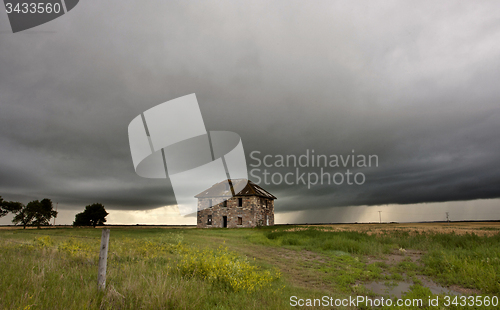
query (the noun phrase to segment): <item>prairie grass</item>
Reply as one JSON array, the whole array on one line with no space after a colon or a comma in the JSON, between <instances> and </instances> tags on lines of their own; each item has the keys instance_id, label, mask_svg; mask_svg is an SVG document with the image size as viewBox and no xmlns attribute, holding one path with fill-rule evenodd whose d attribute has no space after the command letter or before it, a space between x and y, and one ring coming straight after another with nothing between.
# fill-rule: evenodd
<instances>
[{"instance_id":1,"label":"prairie grass","mask_svg":"<svg viewBox=\"0 0 500 310\"><path fill-rule=\"evenodd\" d=\"M325 231L312 227L292 231L281 228L270 230L264 233L268 240L262 241L262 244L315 251L322 253L348 253L352 255L371 256L382 256L397 250L404 255L405 249L412 249L424 251L422 268L411 262L401 263L394 272L400 274L407 271L415 271L431 277L440 284L447 285L459 285L466 288L476 289L485 293L496 294L500 293L500 234L489 236L479 236L473 233L460 234L431 232L427 233L392 230L377 234L368 234L363 232L349 231ZM254 242L259 242L260 239L254 238Z\"/></svg>"},{"instance_id":2,"label":"prairie grass","mask_svg":"<svg viewBox=\"0 0 500 310\"><path fill-rule=\"evenodd\" d=\"M182 235L169 233L163 230L153 234L149 232L140 232L133 238L127 232L113 231L108 258L107 286L105 292L99 292L96 285L99 244L99 238L78 238L72 234L61 234L60 230L43 230L49 235L35 236L22 232L17 232L4 236L0 242L0 263L3 267L0 273L2 279L0 298L0 309L214 309L246 309L250 306L260 304L266 305L272 309L283 309L283 303L276 304L276 297L282 294L284 284L279 280L280 274L275 270L267 270L253 264L246 257L240 256L224 248L199 250L182 242Z\"/></svg>"},{"instance_id":3,"label":"prairie grass","mask_svg":"<svg viewBox=\"0 0 500 310\"><path fill-rule=\"evenodd\" d=\"M414 285L405 297L422 297L434 296L417 277L426 276L443 285L457 285L483 295L500 295L500 234L484 235L413 231L392 229L375 233L352 231L334 231L301 226L259 228L257 229L125 228L111 227L106 290L97 291L97 267L101 230L62 228L38 230L0 230L0 309L289 309L289 299L292 295L307 298L320 298L326 295L338 298L360 295L375 296L362 285L372 281L380 281L394 284L399 281L412 281ZM412 261L408 255L412 250L422 253L418 262ZM402 259L395 264L389 264L385 259L391 255L398 255Z\"/></svg>"}]
</instances>

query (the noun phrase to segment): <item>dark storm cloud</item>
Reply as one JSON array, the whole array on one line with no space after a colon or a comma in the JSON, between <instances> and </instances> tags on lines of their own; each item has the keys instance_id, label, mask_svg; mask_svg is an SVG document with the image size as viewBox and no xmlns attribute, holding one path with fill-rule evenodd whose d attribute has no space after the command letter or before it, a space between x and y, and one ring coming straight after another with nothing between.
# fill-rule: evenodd
<instances>
[{"instance_id":1,"label":"dark storm cloud","mask_svg":"<svg viewBox=\"0 0 500 310\"><path fill-rule=\"evenodd\" d=\"M279 2L218 2L108 1L104 3L82 3L68 14L38 28L53 33L9 34L6 16L0 17L0 194L8 199L30 200L48 197L75 208L98 201L112 208L128 210L148 209L176 202L168 180L141 179L133 170L128 143L127 126L136 115L162 102L191 93L196 93L207 129L234 131L240 135L250 164L250 152L257 150L263 154L301 155L308 149L320 154L377 154L379 167L352 169L366 174L366 183L361 186L334 186L262 185L278 197L277 211L356 205L402 204L500 197L500 137L500 89L496 86L500 76L500 5L450 2L387 3L383 6L365 2L352 3L283 1ZM267 168L271 172L289 172L293 168ZM303 168L302 172L317 172L316 168Z\"/></svg>"}]
</instances>

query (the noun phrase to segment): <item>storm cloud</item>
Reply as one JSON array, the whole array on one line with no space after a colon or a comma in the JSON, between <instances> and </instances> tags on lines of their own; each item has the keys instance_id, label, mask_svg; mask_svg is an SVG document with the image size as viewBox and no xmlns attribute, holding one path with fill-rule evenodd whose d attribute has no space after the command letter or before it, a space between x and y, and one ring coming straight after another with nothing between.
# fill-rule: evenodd
<instances>
[{"instance_id":1,"label":"storm cloud","mask_svg":"<svg viewBox=\"0 0 500 310\"><path fill-rule=\"evenodd\" d=\"M126 127L134 117L157 104L196 92L207 130L233 131L241 135L248 165L256 163L250 156L251 151L259 151L261 155L302 155L308 150L327 155L374 154L378 156L378 167L350 169L364 174L367 180L361 185L314 185L260 184L277 197L276 212L315 210L319 220L322 209L360 205L408 204L500 198L500 47L500 4L495 2L420 1L416 2L386 1L382 4L366 1L251 1L167 2L159 1L128 1L82 2L68 14L41 26L15 34L11 33L6 12L0 12L0 193L5 199L25 202L34 199L50 198L69 210L79 210L89 203L99 202L114 210L148 210L176 203L169 180L142 179L133 170ZM284 174L295 171L295 167L262 167L273 173ZM318 173L318 167L301 168L302 173ZM346 169L324 169L332 173Z\"/></svg>"}]
</instances>

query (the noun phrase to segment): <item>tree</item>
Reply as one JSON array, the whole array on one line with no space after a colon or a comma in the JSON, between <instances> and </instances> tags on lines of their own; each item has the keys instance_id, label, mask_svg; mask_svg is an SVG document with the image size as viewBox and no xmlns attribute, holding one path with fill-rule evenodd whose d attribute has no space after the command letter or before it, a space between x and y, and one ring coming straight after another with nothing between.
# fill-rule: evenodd
<instances>
[{"instance_id":1,"label":"tree","mask_svg":"<svg viewBox=\"0 0 500 310\"><path fill-rule=\"evenodd\" d=\"M103 205L99 203L94 203L94 204L86 206L84 212L76 214L75 219L73 223L74 226L92 226L95 228L97 225L102 226L106 221L105 217L110 213L107 213Z\"/></svg>"},{"instance_id":2,"label":"tree","mask_svg":"<svg viewBox=\"0 0 500 310\"><path fill-rule=\"evenodd\" d=\"M18 202L10 201L4 201L2 197L0 195L0 217L6 216L5 215L9 212L16 213L18 212L24 207L22 203Z\"/></svg>"},{"instance_id":3,"label":"tree","mask_svg":"<svg viewBox=\"0 0 500 310\"><path fill-rule=\"evenodd\" d=\"M16 215L13 220L16 225L20 223L23 224L24 229L29 225L36 225L38 229L43 225L49 225L50 219L53 217L57 217L58 212L53 209L52 201L49 199L44 199L41 201L36 200L30 202L25 206L18 210Z\"/></svg>"},{"instance_id":4,"label":"tree","mask_svg":"<svg viewBox=\"0 0 500 310\"><path fill-rule=\"evenodd\" d=\"M12 221L15 225L18 225L20 222L23 226L23 229L27 228L25 227L31 224L32 220L32 214L29 214L25 205L14 217Z\"/></svg>"},{"instance_id":5,"label":"tree","mask_svg":"<svg viewBox=\"0 0 500 310\"><path fill-rule=\"evenodd\" d=\"M41 225L49 225L51 217L57 217L58 212L53 209L53 205L51 199L44 199L38 203L35 203L30 210L33 214L33 224L40 228Z\"/></svg>"}]
</instances>

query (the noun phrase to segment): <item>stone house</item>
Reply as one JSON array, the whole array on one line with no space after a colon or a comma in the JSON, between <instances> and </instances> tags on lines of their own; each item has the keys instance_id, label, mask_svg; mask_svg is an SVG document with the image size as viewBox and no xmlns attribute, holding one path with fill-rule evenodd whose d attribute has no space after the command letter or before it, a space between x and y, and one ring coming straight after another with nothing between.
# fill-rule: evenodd
<instances>
[{"instance_id":1,"label":"stone house","mask_svg":"<svg viewBox=\"0 0 500 310\"><path fill-rule=\"evenodd\" d=\"M198 200L197 223L197 228L209 228L213 227L226 228L250 227L263 226L274 226L274 200L277 198L259 186L248 180L244 179L232 179L223 181L214 185L210 188L195 196ZM242 189L235 193L235 189Z\"/></svg>"}]
</instances>

